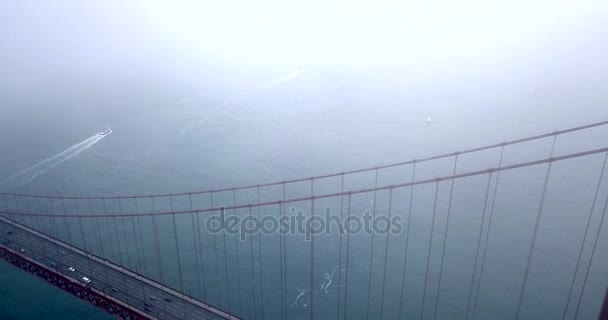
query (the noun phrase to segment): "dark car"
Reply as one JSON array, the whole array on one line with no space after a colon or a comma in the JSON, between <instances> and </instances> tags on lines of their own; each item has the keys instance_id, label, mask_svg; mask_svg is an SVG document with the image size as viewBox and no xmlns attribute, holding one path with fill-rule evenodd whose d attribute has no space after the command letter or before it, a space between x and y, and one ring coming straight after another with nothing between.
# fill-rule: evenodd
<instances>
[{"instance_id":1,"label":"dark car","mask_svg":"<svg viewBox=\"0 0 608 320\"><path fill-rule=\"evenodd\" d=\"M116 293L120 292L118 291L120 290L114 287L112 287L111 290L112 292Z\"/></svg>"},{"instance_id":2,"label":"dark car","mask_svg":"<svg viewBox=\"0 0 608 320\"><path fill-rule=\"evenodd\" d=\"M168 298L164 298L164 301L168 302L166 303L171 303L172 301L172 300Z\"/></svg>"}]
</instances>

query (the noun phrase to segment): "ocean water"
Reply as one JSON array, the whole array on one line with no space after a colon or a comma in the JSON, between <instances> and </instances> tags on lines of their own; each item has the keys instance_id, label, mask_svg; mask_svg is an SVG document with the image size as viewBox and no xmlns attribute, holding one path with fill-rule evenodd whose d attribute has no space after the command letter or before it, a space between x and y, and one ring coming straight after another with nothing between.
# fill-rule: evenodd
<instances>
[{"instance_id":1,"label":"ocean water","mask_svg":"<svg viewBox=\"0 0 608 320\"><path fill-rule=\"evenodd\" d=\"M60 85L35 92L19 92L5 98L0 128L0 186L2 190L45 195L111 195L183 192L253 184L349 170L449 152L608 119L608 91L600 85L575 86L588 75L571 69L567 80L539 79L522 70L494 69L470 74L461 70L436 71L369 69L357 71L306 66L266 70L250 70L244 75L228 73L215 82L212 78L180 82L158 79L109 79L95 84L68 79ZM554 164L522 312L525 319L560 319L603 156L599 155ZM513 319L546 168L546 164L502 173L497 192L492 230L477 312L480 319ZM406 233L391 238L386 256L384 250L386 236L376 236L372 256L370 235L352 236L348 270L338 262L340 238L336 235L318 236L315 252L314 294L316 319L336 319L338 283L349 272L347 319L366 319L368 298L372 317L378 314L384 277L384 318L397 319ZM206 255L208 302L247 316L255 313L257 319L280 319L279 241L277 235L262 236L262 255L253 258L254 277L263 276L265 309L259 308L260 288L251 289L249 244L227 239L227 255L218 256L219 270L215 270L213 254ZM476 244L488 177L484 175L456 180L437 313L439 319L462 319L466 312ZM451 184L443 181L438 187L437 218L432 238L429 243L435 185L415 187L410 228L404 309L407 318L420 317L428 246L432 245L424 318L432 317ZM0 318L5 319L108 319L106 314L1 262ZM290 320L308 318L310 298L310 244L300 236L287 237L287 306ZM608 280L608 234L603 230L579 319L594 319ZM606 146L607 127L557 138L555 155ZM173 234L169 217L161 217L158 222L167 284L177 287ZM550 138L505 149L503 165L550 156ZM356 216L375 207L379 215L387 215L389 192L353 196L351 210ZM460 157L457 172L489 168L498 164L499 149ZM154 263L151 220L142 218L143 255L150 278L160 277ZM420 164L415 177L422 179L451 174L453 158ZM182 255L187 292L199 297L195 265L191 255ZM381 171L379 185L409 181L412 167ZM181 250L192 251L190 215L177 218ZM410 188L394 190L392 214L406 217ZM374 186L374 173L370 172L349 177L345 183L351 189ZM339 179L316 182L315 194L339 191ZM134 201L108 201L108 210L135 211ZM317 212L328 206L339 213L340 197L314 203ZM131 254L124 265L138 264L133 254L136 246L126 237L121 250ZM296 184L287 190L288 197L307 195L309 184ZM215 205L230 205L233 200L231 192L216 194ZM261 199L275 199L283 191L279 188L264 188ZM255 191L239 193L237 203L255 202ZM203 235L205 252L214 251L213 235ZM193 206L203 208L211 205L205 196L195 196ZM184 197L172 199L175 210L189 208ZM608 192L608 179L604 178L599 197L602 206ZM107 126L114 132L101 140L92 135ZM295 203L287 207L310 213L310 203ZM156 211L169 210L169 201L165 198L154 204ZM136 208L142 212L152 210L152 204L140 199ZM262 215L278 215L278 207L261 207ZM596 232L600 210L595 211L592 222ZM57 208L60 203L48 202L41 209ZM93 211L100 212L103 203L93 202ZM333 281L325 290L319 286L327 285L325 274ZM69 204L66 211L76 210L77 203ZM241 265L236 270L237 248ZM252 293L259 304L252 308Z\"/></svg>"}]
</instances>

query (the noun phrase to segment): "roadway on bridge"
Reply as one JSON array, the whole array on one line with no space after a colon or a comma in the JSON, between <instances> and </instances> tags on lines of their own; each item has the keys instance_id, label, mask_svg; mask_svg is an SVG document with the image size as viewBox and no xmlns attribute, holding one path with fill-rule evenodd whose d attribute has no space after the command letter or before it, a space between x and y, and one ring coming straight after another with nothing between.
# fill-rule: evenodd
<instances>
[{"instance_id":1,"label":"roadway on bridge","mask_svg":"<svg viewBox=\"0 0 608 320\"><path fill-rule=\"evenodd\" d=\"M0 238L2 244L63 274L68 277L81 282L84 276L92 281L87 285L102 292L107 296L126 303L135 308L161 319L175 320L180 319L240 319L236 317L185 295L101 258L97 257L52 238L30 229L11 220L0 217Z\"/></svg>"}]
</instances>

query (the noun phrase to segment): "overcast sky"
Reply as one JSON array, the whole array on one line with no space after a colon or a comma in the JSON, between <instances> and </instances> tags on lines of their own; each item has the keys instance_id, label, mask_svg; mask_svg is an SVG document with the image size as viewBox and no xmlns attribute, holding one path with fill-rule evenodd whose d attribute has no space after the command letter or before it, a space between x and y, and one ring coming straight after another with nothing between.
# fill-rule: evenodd
<instances>
[{"instance_id":1,"label":"overcast sky","mask_svg":"<svg viewBox=\"0 0 608 320\"><path fill-rule=\"evenodd\" d=\"M357 63L407 63L414 60L455 55L481 55L525 45L556 33L581 32L601 32L605 35L607 30L591 29L608 16L608 2L601 0L566 1L562 0L522 0L504 1L462 0L401 1L311 0L303 1L267 0L247 1L145 0L139 1L21 0L0 2L0 35L2 42L2 65L35 63L60 65L82 62L88 65L98 62L133 61L145 62L148 57L161 57L176 54L189 58L215 56L254 61L345 60Z\"/></svg>"}]
</instances>

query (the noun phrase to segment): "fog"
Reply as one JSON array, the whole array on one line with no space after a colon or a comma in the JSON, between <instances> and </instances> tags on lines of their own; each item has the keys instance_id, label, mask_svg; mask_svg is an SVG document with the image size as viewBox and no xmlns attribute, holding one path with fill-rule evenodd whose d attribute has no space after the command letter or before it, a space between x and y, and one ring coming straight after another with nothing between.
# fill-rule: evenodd
<instances>
[{"instance_id":1,"label":"fog","mask_svg":"<svg viewBox=\"0 0 608 320\"><path fill-rule=\"evenodd\" d=\"M608 78L608 2L600 0L566 1L511 1L502 3L477 0L457 1L308 1L296 3L276 0L248 1L36 1L1 1L0 9L0 152L15 153L15 158L32 158L21 145L49 145L34 157L41 160L89 136L101 128L112 125L120 118L143 114L162 106L180 110L184 99L198 99L195 105L209 105L258 90L263 84L301 69L316 76L304 78L307 83L286 96L306 96L314 85L328 95L322 99L345 98L330 88L348 87L348 97L340 102L345 112L369 108L381 119L405 118L413 112L424 121L427 115L450 117L454 128L468 126L475 117L491 122L486 127L504 126L505 130L495 130L494 140L511 136L525 121L527 130L519 135L536 133L608 118ZM4 159L5 177L36 162L19 164ZM57 145L39 140L41 132L53 132ZM289 101L290 108L305 113L314 109ZM471 141L464 135L457 143L477 144L490 141ZM186 126L178 118L171 126ZM244 104L243 109L260 107Z\"/></svg>"},{"instance_id":2,"label":"fog","mask_svg":"<svg viewBox=\"0 0 608 320\"><path fill-rule=\"evenodd\" d=\"M466 63L473 71L486 68L488 64L528 63L529 67L547 65L568 67L575 62L578 68L606 67L606 41L608 4L602 0L564 1L511 1L503 3L476 0L458 1L323 1L317 0L298 3L278 0L246 1L114 1L95 2L79 1L27 1L3 1L0 5L0 39L2 43L0 58L3 88L17 88L54 80L62 76L92 77L102 79L119 75L159 76L171 78L200 77L214 67L222 71L226 68L241 69L245 66L272 67L307 64L352 67L384 66L432 70Z\"/></svg>"}]
</instances>

